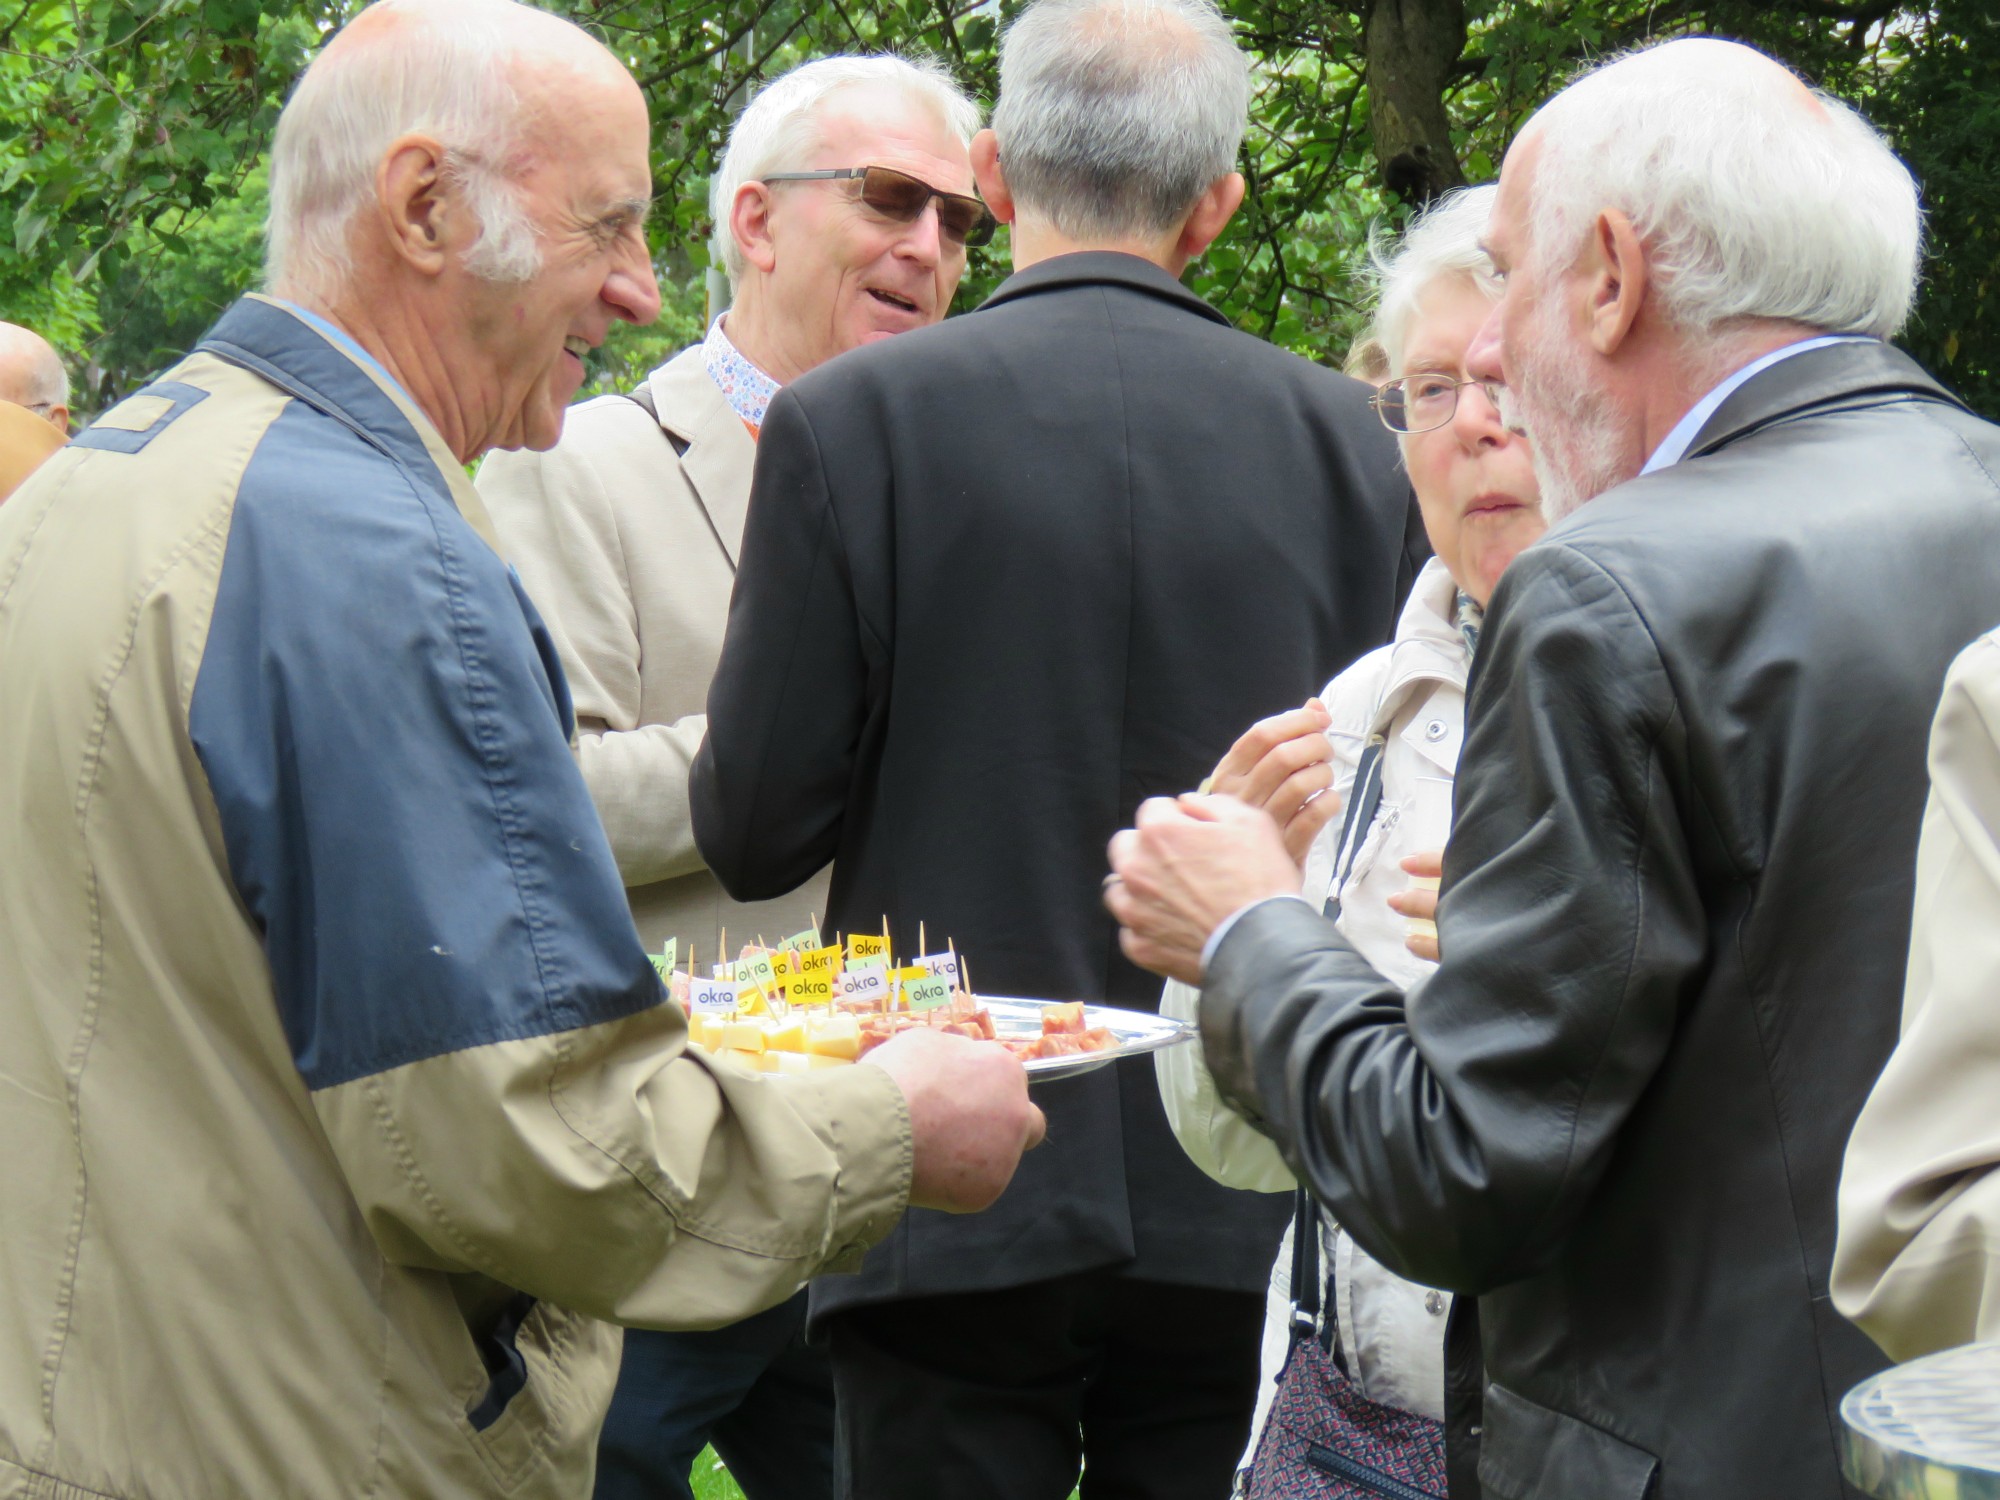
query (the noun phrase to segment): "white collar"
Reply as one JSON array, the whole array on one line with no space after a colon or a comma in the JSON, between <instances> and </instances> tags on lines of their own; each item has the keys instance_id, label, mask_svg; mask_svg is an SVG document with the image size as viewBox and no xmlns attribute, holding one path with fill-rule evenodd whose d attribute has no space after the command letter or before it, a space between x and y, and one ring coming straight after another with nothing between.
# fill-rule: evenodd
<instances>
[{"instance_id":1,"label":"white collar","mask_svg":"<svg viewBox=\"0 0 2000 1500\"><path fill-rule=\"evenodd\" d=\"M1772 351L1744 366L1722 380L1687 412L1655 450L1640 472L1648 474L1680 462L1685 456L1702 429L1727 398L1759 373L1792 356L1837 343L1867 339L1868 335L1834 334L1806 338Z\"/></svg>"}]
</instances>

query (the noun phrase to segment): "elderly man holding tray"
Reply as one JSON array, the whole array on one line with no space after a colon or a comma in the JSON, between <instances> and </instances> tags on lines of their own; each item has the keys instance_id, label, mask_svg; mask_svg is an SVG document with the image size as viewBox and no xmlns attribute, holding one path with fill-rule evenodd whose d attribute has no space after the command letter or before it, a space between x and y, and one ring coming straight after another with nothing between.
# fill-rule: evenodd
<instances>
[{"instance_id":1,"label":"elderly man holding tray","mask_svg":"<svg viewBox=\"0 0 2000 1500\"><path fill-rule=\"evenodd\" d=\"M989 235L994 223L974 195L967 149L980 113L938 67L887 55L810 61L762 87L736 122L710 192L717 246L735 295L702 340L652 371L630 396L606 395L574 407L553 450L492 454L476 479L499 536L556 643L576 708L578 761L612 848L640 936L655 953L674 940L706 949L717 933L791 935L827 909L824 871L773 902L733 903L701 861L689 820L687 770L705 731L704 704L722 641L761 423L779 388L845 350L939 321L950 304L971 243ZM690 1498L689 1465L711 1440L751 1500L821 1500L832 1492L833 1391L824 1350L805 1343L805 1292L726 1330L633 1332L601 1447L596 1500Z\"/></svg>"},{"instance_id":2,"label":"elderly man holding tray","mask_svg":"<svg viewBox=\"0 0 2000 1500\"><path fill-rule=\"evenodd\" d=\"M1019 1065L997 1048L939 1035L899 1039L862 1066L778 1081L697 1056L634 931L613 857L570 750L571 701L549 637L501 556L463 465L493 446L553 445L589 352L616 319L650 321L659 305L643 229L651 187L644 97L614 55L574 25L505 0L390 0L362 11L320 51L281 115L272 152L271 294L238 302L187 359L105 415L0 508L0 702L35 705L0 721L0 1159L0 1495L581 1500L627 1324L710 1327L768 1308L883 1237L910 1203L971 1210L996 1197L1040 1123Z\"/></svg>"}]
</instances>

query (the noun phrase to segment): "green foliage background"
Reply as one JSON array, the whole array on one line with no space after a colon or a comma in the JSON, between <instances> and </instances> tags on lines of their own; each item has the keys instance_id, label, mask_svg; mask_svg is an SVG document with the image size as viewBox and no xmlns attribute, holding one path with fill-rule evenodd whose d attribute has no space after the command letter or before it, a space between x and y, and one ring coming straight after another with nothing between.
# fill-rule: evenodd
<instances>
[{"instance_id":1,"label":"green foliage background","mask_svg":"<svg viewBox=\"0 0 2000 1500\"><path fill-rule=\"evenodd\" d=\"M1224 0L1260 70L1253 125L1240 162L1252 185L1244 211L1188 279L1242 326L1313 357L1337 361L1360 326L1370 226L1397 224L1410 207L1382 189L1369 108L1371 28L1380 6L1464 36L1457 61L1436 84L1451 127L1448 151L1467 180L1486 180L1526 116L1580 65L1652 37L1703 31L1741 37L1781 56L1812 81L1856 102L1888 131L1923 183L1932 234L1926 284L1908 346L1984 411L2000 413L2000 303L1992 288L2000 244L2000 12L1990 0L1937 0L1928 4L1655 0ZM264 150L284 93L355 0L0 0L0 194L11 220L0 232L0 316L41 328L74 357L85 412L131 389L174 356L259 275ZM597 383L620 386L698 333L706 305L707 178L744 91L805 57L835 51L922 49L943 58L978 97L995 93L997 30L1020 0L553 0L627 59L653 105L658 205L652 235L667 311L652 330L623 329L605 351ZM970 264L957 306L973 305L1005 274L1005 234Z\"/></svg>"}]
</instances>

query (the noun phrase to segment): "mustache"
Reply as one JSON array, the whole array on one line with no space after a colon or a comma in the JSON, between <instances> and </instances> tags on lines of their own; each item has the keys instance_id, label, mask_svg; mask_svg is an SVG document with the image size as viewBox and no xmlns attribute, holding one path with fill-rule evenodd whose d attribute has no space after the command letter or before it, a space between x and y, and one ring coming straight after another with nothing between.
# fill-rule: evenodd
<instances>
[{"instance_id":1,"label":"mustache","mask_svg":"<svg viewBox=\"0 0 2000 1500\"><path fill-rule=\"evenodd\" d=\"M1498 411L1502 424L1511 432L1532 442L1533 434L1525 413L1522 409L1520 397L1511 387L1502 385L1496 387L1499 396Z\"/></svg>"}]
</instances>

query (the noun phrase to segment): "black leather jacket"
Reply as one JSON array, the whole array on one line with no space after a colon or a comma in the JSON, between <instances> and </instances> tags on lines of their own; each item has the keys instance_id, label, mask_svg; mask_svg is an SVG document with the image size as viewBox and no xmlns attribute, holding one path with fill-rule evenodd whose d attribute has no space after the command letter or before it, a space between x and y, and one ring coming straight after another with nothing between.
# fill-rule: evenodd
<instances>
[{"instance_id":1,"label":"black leather jacket","mask_svg":"<svg viewBox=\"0 0 2000 1500\"><path fill-rule=\"evenodd\" d=\"M1474 673L1439 920L1443 965L1407 996L1381 978L1308 906L1283 900L1250 911L1220 944L1203 989L1203 1039L1222 1094L1265 1124L1303 1179L1365 1248L1402 1275L1477 1296L1485 1359L1484 1415L1459 1410L1454 1493L1522 1500L1755 1500L1838 1496L1837 1401L1885 1360L1828 1300L1836 1179L1849 1128L1896 1034L1930 720L1950 660L2000 612L2000 430L1969 415L1904 355L1872 340L1800 353L1750 380L1708 421L1686 461L1600 497L1520 556L1496 592ZM1481 1429L1475 1486L1465 1463L1473 1420Z\"/></svg>"}]
</instances>

